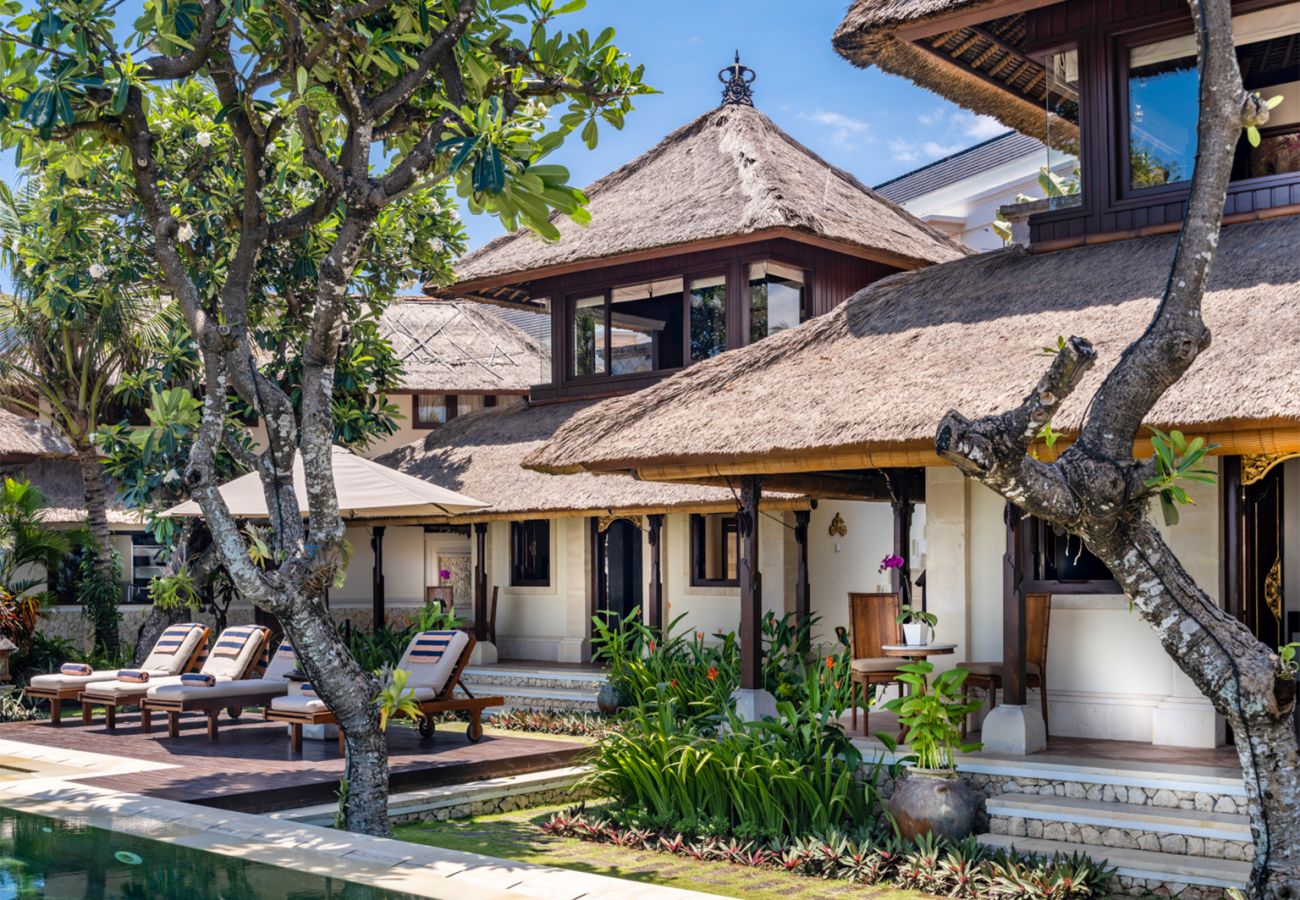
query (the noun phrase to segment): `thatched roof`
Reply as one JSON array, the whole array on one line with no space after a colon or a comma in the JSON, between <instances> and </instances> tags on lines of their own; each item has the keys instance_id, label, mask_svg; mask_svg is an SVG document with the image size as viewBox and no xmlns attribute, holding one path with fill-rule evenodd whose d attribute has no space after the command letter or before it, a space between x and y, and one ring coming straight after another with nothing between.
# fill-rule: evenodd
<instances>
[{"instance_id":1,"label":"thatched roof","mask_svg":"<svg viewBox=\"0 0 1300 900\"><path fill-rule=\"evenodd\" d=\"M796 471L849 466L832 462L857 454L914 453L916 461L890 464L938 463L932 447L936 425L950 408L972 417L1002 411L1018 403L1044 372L1043 349L1064 334L1092 339L1101 360L1060 412L1054 426L1066 433L1078 427L1085 405L1125 346L1141 333L1156 308L1178 236L1165 235L1039 254L1016 247L892 277L868 286L828 315L701 363L642 391L606 402L571 419L525 463L552 472L637 469L647 476L709 463L719 471ZM1293 357L1300 338L1300 224L1295 217L1225 227L1203 308L1214 342L1153 409L1150 423L1213 432L1268 428L1291 435L1300 444L1300 368Z\"/></svg>"},{"instance_id":2,"label":"thatched roof","mask_svg":"<svg viewBox=\"0 0 1300 900\"><path fill-rule=\"evenodd\" d=\"M1006 0L854 0L832 39L838 53L860 67L874 66L907 79L975 112L992 116L1015 130L1046 141L1046 117L1044 111L1046 84L1044 65L1019 51L1024 35L1024 13L999 14L999 7L1007 6ZM903 28L934 32L912 39L898 34ZM944 23L956 15L962 18Z\"/></svg>"},{"instance_id":3,"label":"thatched roof","mask_svg":"<svg viewBox=\"0 0 1300 900\"><path fill-rule=\"evenodd\" d=\"M735 494L723 488L643 482L627 476L599 476L584 474L561 477L524 469L520 461L554 434L555 430L590 406L592 402L530 406L519 404L482 410L458 417L423 438L378 457L377 461L403 472L469 495L489 504L487 508L455 517L454 521L584 514L641 513L670 510L735 509ZM804 506L804 502L788 495L772 498L774 504Z\"/></svg>"},{"instance_id":4,"label":"thatched roof","mask_svg":"<svg viewBox=\"0 0 1300 900\"><path fill-rule=\"evenodd\" d=\"M381 327L406 371L401 384L403 390L440 393L525 392L549 371L548 353L536 340L482 305L471 301L415 299L394 303L383 314Z\"/></svg>"},{"instance_id":5,"label":"thatched roof","mask_svg":"<svg viewBox=\"0 0 1300 900\"><path fill-rule=\"evenodd\" d=\"M667 136L654 148L587 188L592 223L584 228L561 216L554 219L562 238L552 244L522 230L498 238L465 257L457 266L458 284L451 290L471 290L476 283L507 276L520 283L554 268L595 260L608 261L633 253L767 233L809 237L833 242L855 252L907 268L959 258L965 252L946 237L872 191L848 173L829 164L780 129L770 118L750 106L728 105L714 109Z\"/></svg>"},{"instance_id":6,"label":"thatched roof","mask_svg":"<svg viewBox=\"0 0 1300 900\"><path fill-rule=\"evenodd\" d=\"M33 419L0 408L0 461L9 461L46 458L72 458L75 454L70 444L52 428Z\"/></svg>"},{"instance_id":7,"label":"thatched roof","mask_svg":"<svg viewBox=\"0 0 1300 900\"><path fill-rule=\"evenodd\" d=\"M60 525L80 525L86 521L84 486L79 464L76 460L58 459L41 459L24 465L0 466L0 476L27 480L44 495L46 502L42 515L43 521ZM112 525L141 525L143 520L139 512L126 509L110 486L108 518Z\"/></svg>"}]
</instances>

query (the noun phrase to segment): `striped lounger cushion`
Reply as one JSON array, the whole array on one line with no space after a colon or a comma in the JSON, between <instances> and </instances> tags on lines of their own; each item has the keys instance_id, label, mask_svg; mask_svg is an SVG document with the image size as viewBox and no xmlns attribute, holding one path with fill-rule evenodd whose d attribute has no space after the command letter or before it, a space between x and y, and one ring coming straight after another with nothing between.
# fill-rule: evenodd
<instances>
[{"instance_id":1,"label":"striped lounger cushion","mask_svg":"<svg viewBox=\"0 0 1300 900\"><path fill-rule=\"evenodd\" d=\"M194 628L202 627L194 623L185 623L167 627L154 646L154 652L172 655L179 651Z\"/></svg>"},{"instance_id":2,"label":"striped lounger cushion","mask_svg":"<svg viewBox=\"0 0 1300 900\"><path fill-rule=\"evenodd\" d=\"M462 653L469 642L468 634L460 631L424 631L415 637L399 665L410 672L409 685L413 688L429 688L436 695L441 693L459 662Z\"/></svg>"},{"instance_id":3,"label":"striped lounger cushion","mask_svg":"<svg viewBox=\"0 0 1300 900\"><path fill-rule=\"evenodd\" d=\"M246 626L248 627L227 628L221 635L218 641L212 650L210 655L232 658L238 657L244 649L248 641L253 635L262 632L258 626Z\"/></svg>"},{"instance_id":4,"label":"striped lounger cushion","mask_svg":"<svg viewBox=\"0 0 1300 900\"><path fill-rule=\"evenodd\" d=\"M216 677L210 674L200 673L185 673L180 676L180 681L183 686L194 686L211 687L216 684Z\"/></svg>"},{"instance_id":5,"label":"striped lounger cushion","mask_svg":"<svg viewBox=\"0 0 1300 900\"><path fill-rule=\"evenodd\" d=\"M136 670L119 670L118 675L118 680L122 682L142 684L149 682L150 673L146 671Z\"/></svg>"},{"instance_id":6,"label":"striped lounger cushion","mask_svg":"<svg viewBox=\"0 0 1300 900\"><path fill-rule=\"evenodd\" d=\"M316 697L317 693L313 686L310 683L304 682L300 686L299 693L306 696Z\"/></svg>"},{"instance_id":7,"label":"striped lounger cushion","mask_svg":"<svg viewBox=\"0 0 1300 900\"><path fill-rule=\"evenodd\" d=\"M91 675L93 670L91 666L83 663L65 663L60 666L60 674L74 676L87 676Z\"/></svg>"}]
</instances>

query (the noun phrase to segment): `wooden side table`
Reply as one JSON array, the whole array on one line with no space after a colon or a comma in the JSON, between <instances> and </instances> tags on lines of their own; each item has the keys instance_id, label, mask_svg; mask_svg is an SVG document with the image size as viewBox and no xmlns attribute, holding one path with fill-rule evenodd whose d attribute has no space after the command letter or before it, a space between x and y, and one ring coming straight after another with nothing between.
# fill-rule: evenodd
<instances>
[{"instance_id":1,"label":"wooden side table","mask_svg":"<svg viewBox=\"0 0 1300 900\"><path fill-rule=\"evenodd\" d=\"M912 645L900 644L882 645L882 653L886 656L904 658L915 661L928 658L933 656L950 655L955 652L956 644L952 643L933 643L924 645Z\"/></svg>"}]
</instances>

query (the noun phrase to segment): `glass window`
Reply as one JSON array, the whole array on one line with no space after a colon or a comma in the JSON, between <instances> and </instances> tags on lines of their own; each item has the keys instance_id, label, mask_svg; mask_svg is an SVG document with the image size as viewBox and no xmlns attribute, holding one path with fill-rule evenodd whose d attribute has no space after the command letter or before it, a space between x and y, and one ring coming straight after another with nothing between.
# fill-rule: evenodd
<instances>
[{"instance_id":1,"label":"glass window","mask_svg":"<svg viewBox=\"0 0 1300 900\"><path fill-rule=\"evenodd\" d=\"M715 513L706 515L695 514L691 515L691 582L697 586L738 586L738 568L740 553L737 515L733 514Z\"/></svg>"},{"instance_id":2,"label":"glass window","mask_svg":"<svg viewBox=\"0 0 1300 900\"><path fill-rule=\"evenodd\" d=\"M1130 48L1128 81L1129 139L1129 188L1140 189L1184 180L1190 177L1195 160L1196 140L1198 76L1195 52L1187 53L1185 40L1177 39Z\"/></svg>"},{"instance_id":3,"label":"glass window","mask_svg":"<svg viewBox=\"0 0 1300 900\"><path fill-rule=\"evenodd\" d=\"M1128 116L1129 188L1138 189L1188 180L1192 175L1197 145L1198 87L1195 37L1191 34L1131 47L1128 53ZM1246 89L1276 102L1254 145L1244 133L1237 146L1232 175L1234 180L1300 171L1300 80L1295 61L1295 47L1300 44L1300 3L1234 16L1233 25L1239 66Z\"/></svg>"},{"instance_id":4,"label":"glass window","mask_svg":"<svg viewBox=\"0 0 1300 900\"><path fill-rule=\"evenodd\" d=\"M1069 49L1048 56L1046 71L1047 159L1039 181L1045 196L1053 200L1053 205L1067 205L1078 200L1081 186L1081 170L1078 160L1080 141L1080 79L1078 49Z\"/></svg>"},{"instance_id":5,"label":"glass window","mask_svg":"<svg viewBox=\"0 0 1300 900\"><path fill-rule=\"evenodd\" d=\"M726 277L721 275L692 279L689 292L690 338L690 361L696 362L711 358L727 349L726 311Z\"/></svg>"},{"instance_id":6,"label":"glass window","mask_svg":"<svg viewBox=\"0 0 1300 900\"><path fill-rule=\"evenodd\" d=\"M580 298L573 301L572 336L572 375L578 376L606 374L606 316L604 295Z\"/></svg>"},{"instance_id":7,"label":"glass window","mask_svg":"<svg viewBox=\"0 0 1300 900\"><path fill-rule=\"evenodd\" d=\"M549 570L550 564L550 520L539 519L511 523L511 585L516 586L548 586L550 582Z\"/></svg>"},{"instance_id":8,"label":"glass window","mask_svg":"<svg viewBox=\"0 0 1300 900\"><path fill-rule=\"evenodd\" d=\"M456 415L456 397L442 394L415 394L413 402L414 406L414 427L431 428L444 424Z\"/></svg>"},{"instance_id":9,"label":"glass window","mask_svg":"<svg viewBox=\"0 0 1300 900\"><path fill-rule=\"evenodd\" d=\"M805 318L805 276L802 270L769 261L749 265L750 343L797 325Z\"/></svg>"},{"instance_id":10,"label":"glass window","mask_svg":"<svg viewBox=\"0 0 1300 900\"><path fill-rule=\"evenodd\" d=\"M610 371L613 376L681 367L683 363L683 281L680 277L617 287L612 290L610 300Z\"/></svg>"},{"instance_id":11,"label":"glass window","mask_svg":"<svg viewBox=\"0 0 1300 900\"><path fill-rule=\"evenodd\" d=\"M1066 532L1056 533L1050 525L1036 518L1030 520L1030 547L1036 581L1089 582L1113 580L1113 575L1103 562L1093 554L1079 537Z\"/></svg>"}]
</instances>

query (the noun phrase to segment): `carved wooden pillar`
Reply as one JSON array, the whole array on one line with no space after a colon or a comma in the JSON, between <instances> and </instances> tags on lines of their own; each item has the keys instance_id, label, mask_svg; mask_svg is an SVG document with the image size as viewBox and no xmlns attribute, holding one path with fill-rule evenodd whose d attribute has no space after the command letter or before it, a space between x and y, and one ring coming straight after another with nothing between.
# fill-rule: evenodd
<instances>
[{"instance_id":1,"label":"carved wooden pillar","mask_svg":"<svg viewBox=\"0 0 1300 900\"><path fill-rule=\"evenodd\" d=\"M910 495L910 489L905 482L891 503L893 514L893 554L903 559L903 567L891 569L891 590L900 595L905 603L911 603L910 534L915 505Z\"/></svg>"},{"instance_id":2,"label":"carved wooden pillar","mask_svg":"<svg viewBox=\"0 0 1300 900\"><path fill-rule=\"evenodd\" d=\"M811 513L807 510L799 510L794 513L795 519L794 533L797 551L795 581L794 610L797 622L801 624L807 622L811 616L810 601L808 533ZM802 652L807 653L809 648L801 647Z\"/></svg>"},{"instance_id":3,"label":"carved wooden pillar","mask_svg":"<svg viewBox=\"0 0 1300 900\"><path fill-rule=\"evenodd\" d=\"M747 476L742 479L740 496L741 508L738 514L738 526L740 545L739 575L741 608L739 637L741 648L740 688L746 690L763 689L762 666L762 615L761 576L759 570L759 546L758 521L761 492L761 477Z\"/></svg>"},{"instance_id":4,"label":"carved wooden pillar","mask_svg":"<svg viewBox=\"0 0 1300 900\"><path fill-rule=\"evenodd\" d=\"M386 618L385 601L385 587L383 569L383 542L385 531L385 526L373 526L371 540L373 557L372 576L372 630L377 631L383 626Z\"/></svg>"},{"instance_id":5,"label":"carved wooden pillar","mask_svg":"<svg viewBox=\"0 0 1300 900\"><path fill-rule=\"evenodd\" d=\"M662 528L665 518L663 514L650 514L648 518L648 539L650 555L649 574L649 595L647 599L646 622L647 626L653 629L663 629L665 622L661 561L662 554L661 545Z\"/></svg>"},{"instance_id":6,"label":"carved wooden pillar","mask_svg":"<svg viewBox=\"0 0 1300 900\"><path fill-rule=\"evenodd\" d=\"M1006 550L1003 569L1003 607L1004 611L1003 644L1003 704L1023 706L1026 702L1026 665L1027 641L1025 596L1022 588L1025 533L1027 523L1018 507L1008 501L1005 508L1004 519L1006 523Z\"/></svg>"},{"instance_id":7,"label":"carved wooden pillar","mask_svg":"<svg viewBox=\"0 0 1300 900\"><path fill-rule=\"evenodd\" d=\"M474 602L474 631L476 640L482 642L487 640L487 583L486 546L487 523L474 523L475 543Z\"/></svg>"}]
</instances>

